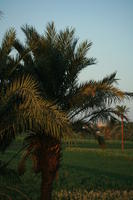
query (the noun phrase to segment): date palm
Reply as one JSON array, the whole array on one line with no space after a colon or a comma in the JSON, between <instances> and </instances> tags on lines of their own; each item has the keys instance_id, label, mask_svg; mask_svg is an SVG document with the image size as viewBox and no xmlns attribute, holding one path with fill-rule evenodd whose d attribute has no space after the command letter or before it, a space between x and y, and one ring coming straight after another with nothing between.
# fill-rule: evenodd
<instances>
[{"instance_id":1,"label":"date palm","mask_svg":"<svg viewBox=\"0 0 133 200\"><path fill-rule=\"evenodd\" d=\"M124 119L128 120L127 116L126 116L129 110L125 105L120 105L122 106L117 105L116 107L116 111L115 111L117 116L121 118L121 146L122 152L124 149Z\"/></svg>"},{"instance_id":2,"label":"date palm","mask_svg":"<svg viewBox=\"0 0 133 200\"><path fill-rule=\"evenodd\" d=\"M58 148L56 145L56 143L60 144L61 137L70 132L69 124L66 115L55 105L47 100L43 95L43 98L40 91L39 93L39 84L29 75L24 75L18 76L18 71L20 66L22 65L21 62L28 54L32 50L27 49L22 55L18 55L15 57L11 56L12 51L15 40L15 32L12 28L5 34L0 50L0 60L1 58L0 67L0 107L0 150L3 151L8 147L13 139L15 139L16 135L25 132L35 133L30 135L27 139L29 142L29 137L31 142L29 147L27 142L27 151L31 150L30 154L32 154L34 158L33 163L35 163L35 159L38 159L38 164L35 166L39 167L39 171L42 175L42 199L46 198L46 199L50 198L52 182L56 173L56 168L58 168L58 163L54 162L55 158L55 152L58 152ZM48 146L50 142L51 146ZM19 170L21 173L23 171Z\"/></svg>"},{"instance_id":3,"label":"date palm","mask_svg":"<svg viewBox=\"0 0 133 200\"><path fill-rule=\"evenodd\" d=\"M36 162L35 158L39 160L35 168L36 172L38 167L40 171L42 175L42 198L44 198L44 194L50 195L52 193L47 189L52 183L50 178L55 176L56 174L55 168L58 164L54 161L55 152L58 152L57 142L60 143L60 140L63 134L68 132L69 126L66 118L64 114L58 111L57 107L52 105L41 97L38 95L37 85L30 76L22 77L22 78L10 83L10 86L6 88L5 95L1 96L0 107L0 116L2 120L0 122L0 146L1 150L5 150L15 136L23 131L28 131L28 132L32 130L35 134L29 137L31 142L29 146L27 146L27 151L31 150L34 160L32 161ZM52 143L52 149L48 149L47 146L49 146L49 142ZM49 173L52 174L52 176L49 176ZM49 151L50 153L50 158L49 155Z\"/></svg>"},{"instance_id":4,"label":"date palm","mask_svg":"<svg viewBox=\"0 0 133 200\"><path fill-rule=\"evenodd\" d=\"M66 112L70 121L74 123L78 119L86 121L98 121L99 119L107 120L112 114L111 104L122 100L127 97L130 97L132 94L121 91L115 84L117 81L115 72L99 81L91 80L85 83L81 84L78 83L78 76L81 71L88 66L96 63L96 58L88 58L87 54L93 43L86 41L78 44L78 40L75 36L75 30L71 28L67 28L63 31L57 32L53 23L49 23L46 28L45 34L41 35L32 27L27 25L22 27L22 29L26 37L26 42L24 46L19 40L16 40L13 46L17 51L21 58L25 51L29 52L23 57L23 61L15 73L29 72L40 82L40 88L43 94L43 96L52 101L54 106L56 103L62 110ZM25 160L29 155L34 160L35 170L36 172L40 172L40 168L46 163L47 169L45 169L46 174L42 178L44 181L44 188L42 185L42 194L41 199L51 199L51 186L59 166L61 147L59 140L52 136L40 137L40 132L32 131L26 141L28 141L28 149L24 155L19 167L20 173L23 173ZM42 147L42 141L46 142L45 147ZM43 149L48 153L42 156ZM42 157L46 159L45 162L40 161ZM51 170L54 172L52 175ZM52 165L53 169L50 169ZM47 181L48 185L45 185ZM48 168L49 172L47 173Z\"/></svg>"},{"instance_id":5,"label":"date palm","mask_svg":"<svg viewBox=\"0 0 133 200\"><path fill-rule=\"evenodd\" d=\"M24 64L23 66L20 66L20 71L27 71L33 74L36 78L40 82L42 91L47 98L54 101L56 103L65 111L67 112L70 119L74 120L77 115L85 114L84 120L97 118L101 116L105 113L109 113L111 109L107 109L111 104L123 100L124 98L132 96L132 93L128 93L120 90L115 84L117 81L116 72L103 78L102 80L98 81L91 80L81 84L79 84L78 80L78 76L81 71L85 68L91 65L96 64L96 58L88 58L87 54L92 45L92 42L84 41L78 45L78 40L75 36L75 30L71 28L67 28L63 31L57 32L54 23L49 23L46 28L45 34L41 35L37 32L35 28L27 25L22 27L22 29L26 37L26 44L22 45L20 41L17 40L14 45L14 46L20 55L23 55L23 52L27 49L32 49L23 60ZM99 114L96 118L96 113Z\"/></svg>"}]
</instances>

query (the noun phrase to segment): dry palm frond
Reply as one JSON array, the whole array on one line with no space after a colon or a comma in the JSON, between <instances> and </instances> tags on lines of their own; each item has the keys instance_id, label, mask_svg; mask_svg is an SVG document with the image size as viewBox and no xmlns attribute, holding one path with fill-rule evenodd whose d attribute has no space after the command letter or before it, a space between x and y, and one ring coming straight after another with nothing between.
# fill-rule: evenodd
<instances>
[{"instance_id":1,"label":"dry palm frond","mask_svg":"<svg viewBox=\"0 0 133 200\"><path fill-rule=\"evenodd\" d=\"M81 107L85 106L85 109L88 104L88 108L93 106L93 107L97 106L98 107L102 105L105 103L109 104L116 101L122 100L124 97L124 92L123 92L120 90L118 88L106 83L101 83L94 81L90 81L90 82L80 85L77 89L77 90L70 100L70 104L73 109L74 106L79 108L79 107L83 108Z\"/></svg>"},{"instance_id":2,"label":"dry palm frond","mask_svg":"<svg viewBox=\"0 0 133 200\"><path fill-rule=\"evenodd\" d=\"M26 162L29 157L32 160L33 164L34 173L35 172L39 172L39 168L40 166L38 164L38 160L40 155L37 153L40 151L41 147L41 143L43 139L42 140L42 135L38 133L38 134L31 132L30 133L30 134L26 137L24 141L25 145L25 150L23 154L22 153L22 157L18 165L18 169L19 175L23 175L25 173L26 169Z\"/></svg>"},{"instance_id":3,"label":"dry palm frond","mask_svg":"<svg viewBox=\"0 0 133 200\"><path fill-rule=\"evenodd\" d=\"M89 114L90 116L92 112L100 113L96 116L98 117L99 116L101 117L103 113L103 118L105 118L105 113L106 113L106 116L110 116L109 112L101 112L101 111L105 111L102 109L109 106L113 103L119 102L125 98L125 93L118 88L114 86L113 85L112 83L116 81L115 78L115 73L107 77L101 81L94 81L92 80L84 84L82 84L76 89L75 93L70 100L70 103L71 111L69 116L70 118L71 119L80 113L80 116L83 112L87 116L85 117L87 120L88 115ZM86 114L85 113L85 112L88 113L88 114Z\"/></svg>"},{"instance_id":4,"label":"dry palm frond","mask_svg":"<svg viewBox=\"0 0 133 200\"><path fill-rule=\"evenodd\" d=\"M31 149L28 148L23 154L21 159L18 165L18 171L19 175L23 175L25 173L26 169L26 161L30 155L31 153L30 149L31 151Z\"/></svg>"},{"instance_id":5,"label":"dry palm frond","mask_svg":"<svg viewBox=\"0 0 133 200\"><path fill-rule=\"evenodd\" d=\"M14 132L18 132L26 130L33 130L46 134L50 135L54 137L61 138L65 132L65 134L70 133L70 131L69 124L66 116L63 112L59 111L57 107L56 106L52 106L52 104L45 100L40 95L38 91L38 84L30 77L32 76L23 76L22 78L18 79L11 83L9 87L7 88L6 93L2 99L1 98L2 103L0 109L0 114L3 118L3 120L0 124L1 126L0 130L0 134L1 136L5 134L5 132L9 132L10 128L14 126ZM8 112L8 117L7 115Z\"/></svg>"},{"instance_id":6,"label":"dry palm frond","mask_svg":"<svg viewBox=\"0 0 133 200\"><path fill-rule=\"evenodd\" d=\"M95 96L97 92L104 92L104 94L112 94L112 96L115 96L119 98L123 98L124 96L124 92L123 92L119 89L111 85L106 83L96 82L91 82L89 83L85 86L85 87L82 92L83 92L84 95L87 95L92 94L92 96Z\"/></svg>"},{"instance_id":7,"label":"dry palm frond","mask_svg":"<svg viewBox=\"0 0 133 200\"><path fill-rule=\"evenodd\" d=\"M25 149L24 154L23 152L22 157L18 165L18 169L19 175L23 175L25 173L26 169L26 162L29 157L31 159L33 164L33 168L34 172L40 172L40 166L38 164L38 160L40 155L37 153L40 151L41 147L41 143L43 139L42 140L42 135L38 133L30 132L29 132L27 137L24 139Z\"/></svg>"}]
</instances>

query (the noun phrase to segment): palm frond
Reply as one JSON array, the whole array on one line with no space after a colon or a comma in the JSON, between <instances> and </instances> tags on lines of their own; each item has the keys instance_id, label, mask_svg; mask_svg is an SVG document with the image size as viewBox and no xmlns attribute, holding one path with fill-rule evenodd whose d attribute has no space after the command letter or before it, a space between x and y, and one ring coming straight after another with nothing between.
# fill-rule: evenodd
<instances>
[{"instance_id":1,"label":"palm frond","mask_svg":"<svg viewBox=\"0 0 133 200\"><path fill-rule=\"evenodd\" d=\"M96 110L99 112L99 109L104 109L102 108L106 106L107 108L113 103L114 103L118 102L124 99L125 95L123 91L122 91L118 88L113 86L110 82L110 80L108 84L108 81L94 81L92 80L90 81L80 85L77 88L75 92L75 94L73 94L71 99L69 99L70 104L70 116L69 114L70 119L74 118L77 115L84 113L86 116L86 119L88 115L86 115L85 112L89 114Z\"/></svg>"},{"instance_id":2,"label":"palm frond","mask_svg":"<svg viewBox=\"0 0 133 200\"><path fill-rule=\"evenodd\" d=\"M22 156L22 158L19 163L18 168L19 174L21 175L25 172L26 166L25 168L26 164L26 161L29 157L32 161L33 167L34 172L36 173L40 172L41 167L39 161L41 154L41 150L40 152L42 142L46 142L44 138L44 137L45 136L40 133L35 133L30 131L24 140L25 151Z\"/></svg>"},{"instance_id":3,"label":"palm frond","mask_svg":"<svg viewBox=\"0 0 133 200\"><path fill-rule=\"evenodd\" d=\"M32 48L30 49L34 52L40 44L40 39L41 39L39 34L33 26L30 26L26 24L26 25L21 27L21 28L24 33L26 37L26 45L30 48Z\"/></svg>"},{"instance_id":4,"label":"palm frond","mask_svg":"<svg viewBox=\"0 0 133 200\"><path fill-rule=\"evenodd\" d=\"M36 30L33 26L30 26L26 24L27 25L22 26L21 28L25 35L26 35L27 41L31 39L33 36L34 38L34 39L38 40L39 36L38 32Z\"/></svg>"},{"instance_id":5,"label":"palm frond","mask_svg":"<svg viewBox=\"0 0 133 200\"><path fill-rule=\"evenodd\" d=\"M124 92L125 99L130 100L132 100L133 98L133 92Z\"/></svg>"},{"instance_id":6,"label":"palm frond","mask_svg":"<svg viewBox=\"0 0 133 200\"><path fill-rule=\"evenodd\" d=\"M58 36L58 44L60 44L61 49L65 48L66 46L66 50L70 45L71 47L71 42L72 44L74 40L75 42L74 33L75 35L75 30L76 29L67 27L66 29L62 31L62 30L59 32L57 38Z\"/></svg>"},{"instance_id":7,"label":"palm frond","mask_svg":"<svg viewBox=\"0 0 133 200\"><path fill-rule=\"evenodd\" d=\"M22 78L18 79L11 83L9 87L7 88L6 93L2 99L1 98L2 103L0 109L0 113L3 118L3 120L0 124L1 129L0 130L1 142L4 137L7 131L9 135L9 137L13 137L15 133L24 131L25 130L35 130L39 131L43 134L46 133L44 134L50 135L57 138L61 138L63 135L71 133L69 123L66 116L63 112L59 111L57 107L52 105L52 103L50 103L46 100L43 99L40 95L38 91L38 84L30 77L32 76L23 76ZM14 128L13 130L14 134L9 134L11 133L10 131L13 126ZM8 112L8 117L7 115Z\"/></svg>"},{"instance_id":8,"label":"palm frond","mask_svg":"<svg viewBox=\"0 0 133 200\"><path fill-rule=\"evenodd\" d=\"M10 28L5 34L5 35L2 41L1 51L2 55L7 56L10 52L13 46L14 40L15 42L16 34L15 29L14 28Z\"/></svg>"},{"instance_id":9,"label":"palm frond","mask_svg":"<svg viewBox=\"0 0 133 200\"><path fill-rule=\"evenodd\" d=\"M84 58L86 55L88 51L91 47L92 46L92 42L88 42L87 40L81 43L80 44L77 49L76 54L77 57Z\"/></svg>"},{"instance_id":10,"label":"palm frond","mask_svg":"<svg viewBox=\"0 0 133 200\"><path fill-rule=\"evenodd\" d=\"M5 166L6 163L0 160L0 187L2 183L3 184L5 182L9 182L7 183L13 184L20 183L21 180L20 179L16 171L10 167Z\"/></svg>"},{"instance_id":11,"label":"palm frond","mask_svg":"<svg viewBox=\"0 0 133 200\"><path fill-rule=\"evenodd\" d=\"M26 149L28 150L24 152L20 161L18 165L18 173L19 175L23 175L25 173L26 169L26 161L30 155L31 154L30 149Z\"/></svg>"},{"instance_id":12,"label":"palm frond","mask_svg":"<svg viewBox=\"0 0 133 200\"><path fill-rule=\"evenodd\" d=\"M114 115L114 110L111 108L107 108L105 107L103 108L92 112L90 116L87 117L87 115L85 119L89 118L88 119L88 121L94 122L98 122L99 120L103 122L108 122L112 116L113 113Z\"/></svg>"},{"instance_id":13,"label":"palm frond","mask_svg":"<svg viewBox=\"0 0 133 200\"><path fill-rule=\"evenodd\" d=\"M102 103L106 103L109 104L113 102L118 101L124 98L124 92L123 92L118 88L106 83L97 82L92 80L88 82L80 85L77 89L75 93L72 97L72 99L70 99L70 103L72 107L75 106L79 107L87 104L90 105L93 100L93 106L99 106L104 104Z\"/></svg>"},{"instance_id":14,"label":"palm frond","mask_svg":"<svg viewBox=\"0 0 133 200\"><path fill-rule=\"evenodd\" d=\"M51 43L55 42L57 34L56 32L56 28L55 27L54 22L50 22L52 23L48 23L46 27L45 36L50 43L53 44Z\"/></svg>"},{"instance_id":15,"label":"palm frond","mask_svg":"<svg viewBox=\"0 0 133 200\"><path fill-rule=\"evenodd\" d=\"M116 83L118 82L116 81L120 80L116 78L116 73L118 72L113 72L113 73L104 77L101 81L103 83L111 84Z\"/></svg>"},{"instance_id":16,"label":"palm frond","mask_svg":"<svg viewBox=\"0 0 133 200\"><path fill-rule=\"evenodd\" d=\"M128 117L126 116L129 111L129 107L128 109L126 105L123 105L119 106L121 105L116 105L116 107L114 111L115 115L117 115L119 117L123 116L123 118L127 121L128 121Z\"/></svg>"},{"instance_id":17,"label":"palm frond","mask_svg":"<svg viewBox=\"0 0 133 200\"><path fill-rule=\"evenodd\" d=\"M33 61L31 53L33 49L30 48L30 49L25 46L17 39L16 39L14 43L14 48L18 51L19 55L19 58L17 62L16 63L20 62L20 60L23 60L26 66L27 65L30 63L32 66L33 62ZM33 47L36 48L36 47L37 46Z\"/></svg>"},{"instance_id":18,"label":"palm frond","mask_svg":"<svg viewBox=\"0 0 133 200\"><path fill-rule=\"evenodd\" d=\"M83 94L86 95L90 94L90 93L92 90L94 94L93 95L95 96L97 92L102 92L103 90L104 94L105 94L105 93L109 95L110 94L119 98L124 98L124 92L123 92L119 89L116 87L115 87L112 85L105 83L99 82L95 82L95 80L92 84L92 82L88 83L88 85L86 85L83 91Z\"/></svg>"}]
</instances>

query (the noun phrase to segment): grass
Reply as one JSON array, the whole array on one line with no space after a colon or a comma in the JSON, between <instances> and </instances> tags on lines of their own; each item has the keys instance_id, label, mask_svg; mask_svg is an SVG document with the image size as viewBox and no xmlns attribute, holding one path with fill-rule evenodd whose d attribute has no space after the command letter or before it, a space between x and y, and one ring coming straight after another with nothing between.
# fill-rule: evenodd
<instances>
[{"instance_id":1,"label":"grass","mask_svg":"<svg viewBox=\"0 0 133 200\"><path fill-rule=\"evenodd\" d=\"M96 198L101 199L97 196L102 194L96 192L99 192L103 192L107 191L107 198L110 194L110 199L115 199L115 195L119 200L118 196L127 195L130 193L133 194L130 190L133 190L133 142L128 141L126 143L124 152L121 152L121 145L120 141L111 141L107 142L105 150L100 149L96 141L94 140L80 139L75 142L69 145L63 144L63 155L59 172L59 176L54 184L54 188L53 199L89 199L89 196L94 195L92 194L95 190ZM9 176L7 179L1 177L0 180L1 186L0 191L3 191L13 197L13 200L22 200L22 193L21 195L19 189L23 192L28 196L30 200L35 200L39 199L40 175L35 175L32 171L32 167L30 161L27 164L27 172L22 177L20 182L12 178L9 181ZM0 154L0 160L7 160L21 147L22 143L22 138L18 138L16 142L12 144L8 151L4 154ZM11 163L11 167L17 170L17 164L21 155L18 155L15 160ZM6 188L8 186L15 187L16 191L12 191L12 189ZM115 191L113 194L111 191ZM76 197L72 196L76 194ZM27 199L24 197L23 195L23 199ZM131 199L128 196L127 199ZM111 196L114 194L113 198ZM125 193L121 192L125 191Z\"/></svg>"}]
</instances>

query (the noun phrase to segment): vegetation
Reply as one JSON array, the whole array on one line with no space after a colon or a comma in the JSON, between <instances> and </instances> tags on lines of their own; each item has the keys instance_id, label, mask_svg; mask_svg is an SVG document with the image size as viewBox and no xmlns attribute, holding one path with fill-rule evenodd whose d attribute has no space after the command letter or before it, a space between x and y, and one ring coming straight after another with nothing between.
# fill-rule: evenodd
<instances>
[{"instance_id":1,"label":"vegetation","mask_svg":"<svg viewBox=\"0 0 133 200\"><path fill-rule=\"evenodd\" d=\"M123 151L124 149L124 120L123 122L124 118L127 120L126 113L127 115L128 109L126 106L121 106L117 105L116 110L117 115L121 118L121 133L122 137L121 138L122 142L121 147Z\"/></svg>"},{"instance_id":2,"label":"vegetation","mask_svg":"<svg viewBox=\"0 0 133 200\"><path fill-rule=\"evenodd\" d=\"M40 149L43 148L45 149L41 143L43 138L48 143L47 139L49 134L51 140L54 144L57 139L60 143L61 134L68 134L69 125L68 121L64 113L58 110L58 108L40 95L38 90L38 86L37 82L32 79L30 75L24 75L20 77L14 78L16 76L14 71L22 60L25 54L21 57L14 58L10 56L11 51L15 40L15 31L11 28L5 35L0 50L1 63L0 64L1 75L0 80L1 80L0 85L0 115L1 119L0 124L0 150L3 151L8 147L17 134L24 132L28 132L28 136L26 139L27 142L25 148L27 149L25 154L21 163L21 170L19 169L20 172L24 171L24 162L28 155L32 155L34 166L36 172L36 163L35 156ZM45 174L47 169L46 165L38 163L43 176L43 169L45 166ZM5 168L9 162L1 164L1 169ZM36 141L36 145L35 147L34 141L38 132L38 137ZM46 158L43 154L41 158ZM40 145L37 145L39 141L40 141ZM46 179L44 183L47 183ZM46 152L42 150L41 152ZM29 144L29 140L31 143Z\"/></svg>"},{"instance_id":3,"label":"vegetation","mask_svg":"<svg viewBox=\"0 0 133 200\"><path fill-rule=\"evenodd\" d=\"M87 196L88 199L95 199L97 195L102 195L106 199L108 194L112 200L114 196L114 200L121 199L125 195L129 200L132 196L133 180L132 166L133 162L132 155L133 157L133 149L132 151L133 142L126 142L125 147L125 151L122 153L120 149L121 145L121 141L111 141L107 142L106 146L106 150L100 150L96 140L78 139L75 144L66 146L66 144L63 144L63 158L61 162L61 168L59 169L59 173L54 184L53 197L52 199L76 199L76 198L81 200ZM8 186L17 189L25 194L29 200L33 199L34 200L39 199L40 196L38 192L40 187L41 182L41 178L39 174L36 176L32 173L33 170L31 161L27 161L27 170L25 174L21 177L21 181L11 178L12 179L6 178L1 176L0 182L3 186ZM21 147L23 139L19 137L16 142L12 143L12 144L6 154L0 154L0 158L6 161L15 153L17 149ZM10 189L5 187L3 191L10 196L15 200L24 199L19 192ZM11 169L16 169L18 162L20 158L20 154L18 154L11 164Z\"/></svg>"},{"instance_id":4,"label":"vegetation","mask_svg":"<svg viewBox=\"0 0 133 200\"><path fill-rule=\"evenodd\" d=\"M121 135L121 125L122 125L120 120L114 120L116 121L111 121L106 124L106 125L101 127L100 129L103 134L105 138L105 139L109 140L111 139L116 140L120 140L122 138ZM123 120L124 133L123 136L124 134L123 138L123 142L124 144L126 140L131 141L133 140L133 122Z\"/></svg>"},{"instance_id":5,"label":"vegetation","mask_svg":"<svg viewBox=\"0 0 133 200\"><path fill-rule=\"evenodd\" d=\"M95 192L96 191L91 191L89 192L85 190L75 190L71 192L72 191L69 191L63 190L59 192L55 192L54 195L53 194L55 200L65 200L63 199L69 200L67 199L72 200L80 200L85 199L98 200L96 199L103 200L120 200L125 199L132 200L133 193L131 190L130 192L124 191L123 192L119 191L113 191L109 190L103 193L104 192L99 191Z\"/></svg>"},{"instance_id":6,"label":"vegetation","mask_svg":"<svg viewBox=\"0 0 133 200\"><path fill-rule=\"evenodd\" d=\"M33 164L34 172L41 174L41 200L47 200L51 199L52 186L57 174L60 163L61 155L61 139L72 135L73 131L70 127L70 122L73 128L77 121L96 123L99 119L104 120L113 119L116 112L112 107L112 103L123 101L125 98L129 98L133 96L133 94L122 91L115 85L117 81L115 72L99 81L91 80L85 83L81 84L78 83L78 76L81 71L88 66L96 63L96 59L87 57L88 50L91 48L92 43L87 41L78 44L78 40L75 36L75 30L71 28L67 28L63 31L57 32L53 23L49 23L46 28L45 35L40 35L34 28L27 25L22 27L22 30L26 37L26 41L23 45L16 37L15 29L10 29L5 35L2 42L0 50L0 84L1 88L0 107L0 115L3 119L0 123L0 141L2 150L6 149L15 137L15 135L24 132L28 134L24 141L24 151L18 167L19 174L23 175L25 171L25 165L28 158L32 158Z\"/></svg>"}]
</instances>

